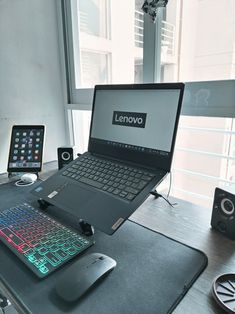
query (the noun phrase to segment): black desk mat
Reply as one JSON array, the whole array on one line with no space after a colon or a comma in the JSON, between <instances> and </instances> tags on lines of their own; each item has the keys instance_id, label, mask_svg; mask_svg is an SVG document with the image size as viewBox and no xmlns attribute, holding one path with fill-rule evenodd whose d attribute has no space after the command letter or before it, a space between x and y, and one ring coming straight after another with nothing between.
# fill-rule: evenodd
<instances>
[{"instance_id":1,"label":"black desk mat","mask_svg":"<svg viewBox=\"0 0 235 314\"><path fill-rule=\"evenodd\" d=\"M40 280L0 242L0 279L1 285L23 313L47 314L58 313L107 314L111 313L132 314L170 313L181 300L190 287L207 265L207 258L204 253L182 244L161 234L152 231L130 221L126 221L114 235L109 236L97 231L95 235L96 244L84 253L99 252L110 256L117 261L117 267L102 281L79 301L69 305L58 298L54 290L56 282L66 268L76 261L77 257L69 263L43 280ZM0 186L0 210L25 199L36 200L27 192L33 187L19 188L10 183ZM75 219L54 206L47 211L56 216L62 218L71 224L76 225Z\"/></svg>"}]
</instances>

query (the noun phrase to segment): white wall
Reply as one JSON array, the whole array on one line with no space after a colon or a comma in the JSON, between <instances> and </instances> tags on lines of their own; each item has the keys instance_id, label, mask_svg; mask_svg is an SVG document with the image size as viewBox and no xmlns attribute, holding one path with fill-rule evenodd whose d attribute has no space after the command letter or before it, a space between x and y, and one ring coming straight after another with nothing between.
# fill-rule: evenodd
<instances>
[{"instance_id":1,"label":"white wall","mask_svg":"<svg viewBox=\"0 0 235 314\"><path fill-rule=\"evenodd\" d=\"M5 172L6 170L11 129L12 124L46 124L46 137L44 157L44 161L48 161L56 159L56 147L66 145L67 136L66 133L64 107L65 101L63 82L60 59L58 33L56 0L2 0L0 3L0 172Z\"/></svg>"}]
</instances>

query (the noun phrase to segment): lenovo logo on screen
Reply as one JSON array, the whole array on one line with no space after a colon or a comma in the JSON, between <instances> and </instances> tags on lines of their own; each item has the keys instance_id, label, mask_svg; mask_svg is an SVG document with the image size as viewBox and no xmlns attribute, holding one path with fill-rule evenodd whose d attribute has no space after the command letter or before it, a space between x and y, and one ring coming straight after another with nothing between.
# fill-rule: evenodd
<instances>
[{"instance_id":1,"label":"lenovo logo on screen","mask_svg":"<svg viewBox=\"0 0 235 314\"><path fill-rule=\"evenodd\" d=\"M146 119L147 115L146 113L128 112L118 111L114 111L113 114L112 124L117 125L127 126L134 127L145 128Z\"/></svg>"}]
</instances>

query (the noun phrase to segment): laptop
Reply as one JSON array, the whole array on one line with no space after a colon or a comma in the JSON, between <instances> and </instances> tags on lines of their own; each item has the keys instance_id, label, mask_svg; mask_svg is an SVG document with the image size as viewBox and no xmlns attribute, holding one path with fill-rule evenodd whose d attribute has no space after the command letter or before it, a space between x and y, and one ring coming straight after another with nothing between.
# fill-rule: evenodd
<instances>
[{"instance_id":1,"label":"laptop","mask_svg":"<svg viewBox=\"0 0 235 314\"><path fill-rule=\"evenodd\" d=\"M93 100L92 114L89 138L88 151L80 156L35 188L32 193L41 199L81 219L109 235L113 234L124 222L143 202L149 194L166 176L170 172L178 124L182 102L184 87L184 83L155 83L153 84L99 85L95 86Z\"/></svg>"}]
</instances>

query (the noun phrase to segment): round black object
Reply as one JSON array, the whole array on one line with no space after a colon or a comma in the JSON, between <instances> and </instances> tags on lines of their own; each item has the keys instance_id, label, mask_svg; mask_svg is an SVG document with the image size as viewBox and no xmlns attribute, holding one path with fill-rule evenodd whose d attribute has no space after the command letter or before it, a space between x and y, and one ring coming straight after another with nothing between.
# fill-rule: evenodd
<instances>
[{"instance_id":1,"label":"round black object","mask_svg":"<svg viewBox=\"0 0 235 314\"><path fill-rule=\"evenodd\" d=\"M233 214L235 209L234 206L233 202L228 198L223 198L221 201L221 208L224 214L228 215L232 215Z\"/></svg>"},{"instance_id":2,"label":"round black object","mask_svg":"<svg viewBox=\"0 0 235 314\"><path fill-rule=\"evenodd\" d=\"M2 307L2 309L8 305L8 303L7 298L0 294L0 310Z\"/></svg>"},{"instance_id":3,"label":"round black object","mask_svg":"<svg viewBox=\"0 0 235 314\"><path fill-rule=\"evenodd\" d=\"M235 274L233 273L228 273L220 276L215 279L212 286L212 294L214 298L220 307L224 309L227 313L235 313Z\"/></svg>"},{"instance_id":4,"label":"round black object","mask_svg":"<svg viewBox=\"0 0 235 314\"><path fill-rule=\"evenodd\" d=\"M71 158L71 154L69 152L65 151L61 154L61 158L65 161L67 161Z\"/></svg>"},{"instance_id":5,"label":"round black object","mask_svg":"<svg viewBox=\"0 0 235 314\"><path fill-rule=\"evenodd\" d=\"M227 230L226 225L224 222L220 221L219 221L217 225L219 230L219 231L224 232L226 232L226 228Z\"/></svg>"}]
</instances>

